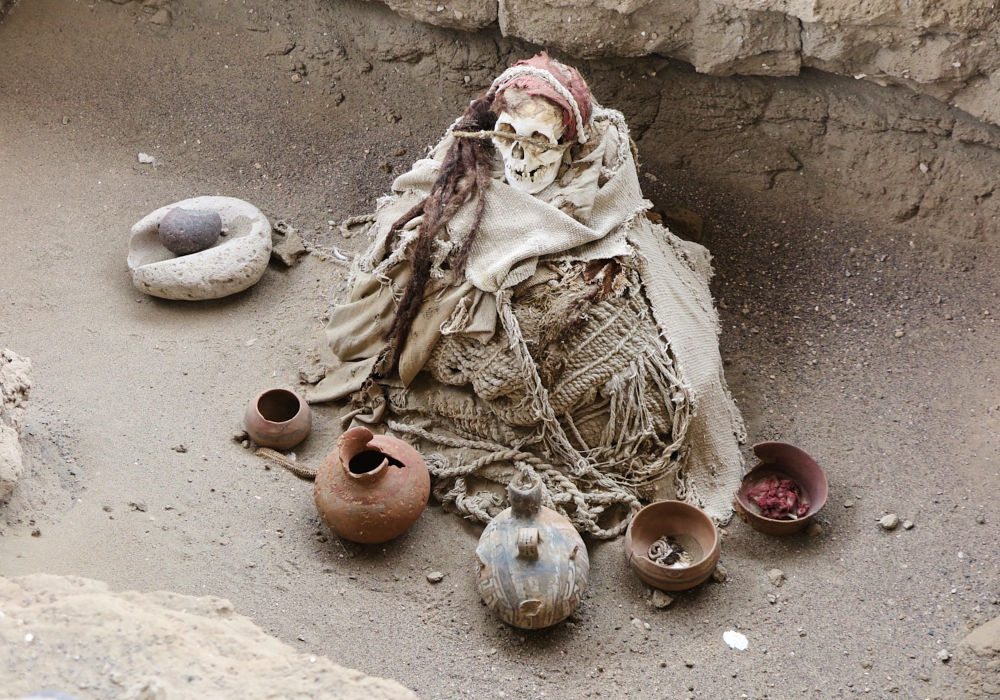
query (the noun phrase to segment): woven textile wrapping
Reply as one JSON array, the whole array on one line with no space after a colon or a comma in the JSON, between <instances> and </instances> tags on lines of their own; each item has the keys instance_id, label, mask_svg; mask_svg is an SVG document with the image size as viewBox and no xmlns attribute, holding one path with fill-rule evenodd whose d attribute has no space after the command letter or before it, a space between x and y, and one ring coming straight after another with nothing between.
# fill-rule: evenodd
<instances>
[{"instance_id":1,"label":"woven textile wrapping","mask_svg":"<svg viewBox=\"0 0 1000 700\"><path fill-rule=\"evenodd\" d=\"M710 256L704 247L681 240L643 215L650 205L642 198L626 128L619 112L596 107L588 145L575 146L555 183L535 196L506 185L500 167L485 195L486 209L462 278L450 271L447 257L472 227L473 204L466 204L451 221L435 252L435 266L420 309L392 377L378 377L373 372L386 345L383 339L409 275L408 248L416 236L418 220L401 231L392 250L385 248L390 226L430 191L451 136L394 182L393 195L382 199L369 232L372 244L354 263L351 295L334 309L327 331L331 347L341 363L307 395L311 402L349 398L348 420L385 423L388 429L419 443L434 477L436 498L468 517L487 522L504 507L505 484L520 471L537 474L545 486L545 503L566 515L578 529L602 538L621 534L642 499L678 498L701 506L720 523L728 519L743 465L737 442L743 439L743 424L727 390L717 343L718 323L709 289Z\"/></svg>"}]
</instances>

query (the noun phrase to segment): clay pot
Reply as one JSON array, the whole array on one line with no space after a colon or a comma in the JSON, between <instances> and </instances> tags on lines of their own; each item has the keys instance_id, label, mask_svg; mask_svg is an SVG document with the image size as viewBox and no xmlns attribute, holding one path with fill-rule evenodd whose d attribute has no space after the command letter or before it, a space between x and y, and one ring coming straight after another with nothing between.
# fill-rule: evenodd
<instances>
[{"instance_id":1,"label":"clay pot","mask_svg":"<svg viewBox=\"0 0 1000 700\"><path fill-rule=\"evenodd\" d=\"M271 389L258 394L247 406L244 419L244 426L251 439L258 445L279 450L288 450L303 441L311 431L312 419L311 410L304 400L293 392L285 389Z\"/></svg>"},{"instance_id":2,"label":"clay pot","mask_svg":"<svg viewBox=\"0 0 1000 700\"><path fill-rule=\"evenodd\" d=\"M315 477L314 498L319 514L330 528L340 537L357 543L372 544L385 542L403 533L419 518L426 506L430 492L430 475L420 454L405 441L386 435L375 435L367 428L361 426L345 431L338 440L337 449L324 460Z\"/></svg>"},{"instance_id":3,"label":"clay pot","mask_svg":"<svg viewBox=\"0 0 1000 700\"><path fill-rule=\"evenodd\" d=\"M175 207L163 217L158 226L158 236L161 244L171 252L179 256L192 254L208 249L217 242L222 230L222 220L220 214L215 211L192 210Z\"/></svg>"},{"instance_id":4,"label":"clay pot","mask_svg":"<svg viewBox=\"0 0 1000 700\"><path fill-rule=\"evenodd\" d=\"M633 518L626 531L625 540L625 550L629 565L641 580L653 587L667 591L676 591L689 589L705 581L713 573L721 554L721 544L715 524L705 512L695 506L679 501L667 501L653 503L642 508ZM674 536L695 560L689 567L676 568L655 563L648 556L649 547L663 536Z\"/></svg>"},{"instance_id":5,"label":"clay pot","mask_svg":"<svg viewBox=\"0 0 1000 700\"><path fill-rule=\"evenodd\" d=\"M736 494L735 506L739 517L757 531L776 536L786 536L802 531L813 521L815 515L824 505L828 496L828 483L824 472L812 457L796 446L779 442L764 442L753 446L754 453L762 461L745 475ZM774 519L763 516L758 506L749 499L748 494L754 487L772 475L791 480L798 486L802 496L810 505L804 516L797 519Z\"/></svg>"},{"instance_id":6,"label":"clay pot","mask_svg":"<svg viewBox=\"0 0 1000 700\"><path fill-rule=\"evenodd\" d=\"M508 496L511 506L496 516L483 532L476 553L479 567L478 584L484 602L503 622L524 629L537 629L554 625L569 616L579 605L589 579L589 557L583 541L571 523L557 512L541 505L542 483L536 479L524 489L512 481L508 487Z\"/></svg>"}]
</instances>

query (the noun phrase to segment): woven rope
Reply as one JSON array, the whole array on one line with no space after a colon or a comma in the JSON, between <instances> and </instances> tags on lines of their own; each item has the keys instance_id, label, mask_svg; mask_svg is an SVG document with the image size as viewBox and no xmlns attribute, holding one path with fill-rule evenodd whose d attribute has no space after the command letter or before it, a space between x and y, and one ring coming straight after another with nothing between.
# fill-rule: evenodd
<instances>
[{"instance_id":1,"label":"woven rope","mask_svg":"<svg viewBox=\"0 0 1000 700\"><path fill-rule=\"evenodd\" d=\"M505 484L516 471L538 475L547 489L547 499L579 529L600 538L619 535L638 506L637 491L662 478L678 478L681 451L691 414L690 392L679 379L667 349L661 339L633 270L623 272L630 282L619 297L587 302L585 319L572 335L541 345L552 315L561 312L560 297L585 292L580 264L556 263L563 275L561 280L496 295L501 328L487 344L463 334L442 335L424 369L441 384L464 388L471 396L458 402L447 392L429 391L415 399L420 415L431 419L437 429L433 431L400 422L389 422L391 430L444 448L481 451L475 458L464 453L459 463L438 454L428 465L435 478L435 496L467 517L486 522L497 513L503 498L497 492L474 487L484 481ZM629 515L612 528L597 524L605 510L616 506L625 508ZM397 388L387 393L395 413L407 413L407 390Z\"/></svg>"}]
</instances>

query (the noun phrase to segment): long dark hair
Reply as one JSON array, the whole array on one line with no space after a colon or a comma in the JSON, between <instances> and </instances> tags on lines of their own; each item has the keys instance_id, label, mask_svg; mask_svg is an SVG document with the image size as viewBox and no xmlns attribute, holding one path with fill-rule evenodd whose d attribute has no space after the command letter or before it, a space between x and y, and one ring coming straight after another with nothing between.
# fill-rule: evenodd
<instances>
[{"instance_id":1,"label":"long dark hair","mask_svg":"<svg viewBox=\"0 0 1000 700\"><path fill-rule=\"evenodd\" d=\"M456 275L462 275L482 219L485 207L485 193L490 183L493 159L492 141L458 137L449 148L443 160L439 174L427 197L396 221L390 229L386 242L387 254L394 248L399 231L414 218L423 215L417 237L409 256L411 272L391 326L383 337L390 345L379 372L383 377L395 370L407 338L421 306L432 268L433 243L459 209L470 200L475 199L476 209L472 227L453 255L451 266ZM498 117L488 101L477 98L452 130L463 132L492 131Z\"/></svg>"}]
</instances>

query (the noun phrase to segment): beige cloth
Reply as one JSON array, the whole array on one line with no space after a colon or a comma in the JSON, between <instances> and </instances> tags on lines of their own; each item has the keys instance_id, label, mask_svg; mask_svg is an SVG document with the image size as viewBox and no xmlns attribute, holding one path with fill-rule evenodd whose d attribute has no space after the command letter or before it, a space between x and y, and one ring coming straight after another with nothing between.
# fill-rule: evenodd
<instances>
[{"instance_id":1,"label":"beige cloth","mask_svg":"<svg viewBox=\"0 0 1000 700\"><path fill-rule=\"evenodd\" d=\"M421 312L406 343L399 371L403 394L427 362L443 335L468 336L486 344L500 331L520 362L549 457L591 484L602 477L602 468L576 449L559 424L519 330L509 290L540 272L540 263L621 259L626 266L636 265L663 344L677 367L681 390L674 400L692 403L694 415L684 437L685 446L670 464L661 464L664 476L655 492L658 497L678 497L701 506L718 521L727 521L743 467L737 441L743 438L742 421L727 391L717 344L718 324L708 285L711 274L710 256L704 247L681 241L664 228L651 224L642 213L651 205L642 197L623 119L616 111L598 109L595 118L603 135L598 148L587 151L588 162L573 164L588 177L562 178L540 196L529 195L496 180L487 191L485 213L462 280L456 285L447 271L436 267ZM389 227L430 191L450 136L435 150L435 157L421 160L393 183L394 196L381 201L373 228L373 243L356 264L354 286L348 303L336 309L326 330L331 346L344 365L324 379L307 397L310 402L343 398L360 389L385 343L381 340L407 277L406 246L416 235L416 225L403 232L394 251L384 250ZM448 225L449 240L439 242L436 261L445 260L451 247L460 243L471 223L473 206L470 202ZM501 306L505 314L502 324L496 316ZM575 202L561 210L553 203Z\"/></svg>"}]
</instances>

